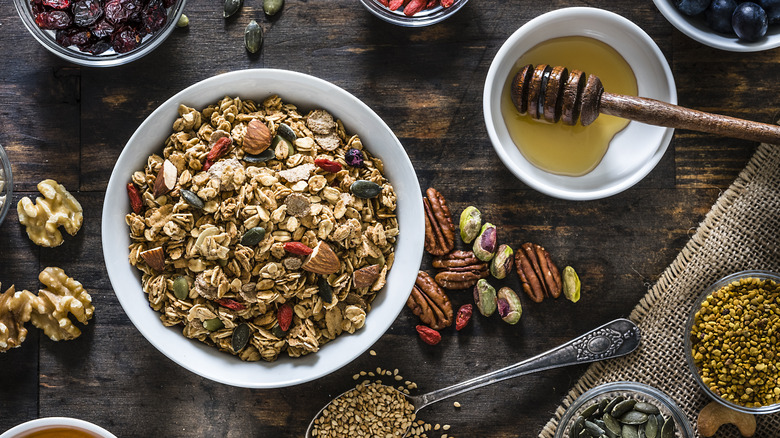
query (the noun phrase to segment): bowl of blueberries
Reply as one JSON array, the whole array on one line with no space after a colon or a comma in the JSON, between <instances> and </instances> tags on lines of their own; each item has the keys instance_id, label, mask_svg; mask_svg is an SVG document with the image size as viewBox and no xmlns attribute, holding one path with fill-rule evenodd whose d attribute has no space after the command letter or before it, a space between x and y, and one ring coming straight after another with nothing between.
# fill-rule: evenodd
<instances>
[{"instance_id":1,"label":"bowl of blueberries","mask_svg":"<svg viewBox=\"0 0 780 438\"><path fill-rule=\"evenodd\" d=\"M722 50L738 52L751 52L767 50L780 46L780 0L653 0L656 6L669 22L679 30L691 38L705 45Z\"/></svg>"},{"instance_id":2,"label":"bowl of blueberries","mask_svg":"<svg viewBox=\"0 0 780 438\"><path fill-rule=\"evenodd\" d=\"M12 0L26 28L41 45L59 57L79 65L99 67L122 65L144 56L160 45L170 34L175 27L182 13L186 0Z\"/></svg>"}]
</instances>

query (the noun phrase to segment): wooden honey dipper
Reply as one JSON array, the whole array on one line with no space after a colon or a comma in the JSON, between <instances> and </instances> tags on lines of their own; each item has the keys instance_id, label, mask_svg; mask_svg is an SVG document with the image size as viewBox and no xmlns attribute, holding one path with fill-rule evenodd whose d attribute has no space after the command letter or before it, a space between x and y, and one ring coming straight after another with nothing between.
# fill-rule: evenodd
<instances>
[{"instance_id":1,"label":"wooden honey dipper","mask_svg":"<svg viewBox=\"0 0 780 438\"><path fill-rule=\"evenodd\" d=\"M602 113L658 126L678 128L706 132L731 137L780 145L780 126L767 124L699 111L652 99L609 93L605 91L599 77L576 70L568 71L565 67L540 64L535 67L529 64L521 69L512 80L511 89L512 101L521 115L527 114L536 119L554 123L561 121L568 125L574 125L579 119L584 127L589 125Z\"/></svg>"}]
</instances>

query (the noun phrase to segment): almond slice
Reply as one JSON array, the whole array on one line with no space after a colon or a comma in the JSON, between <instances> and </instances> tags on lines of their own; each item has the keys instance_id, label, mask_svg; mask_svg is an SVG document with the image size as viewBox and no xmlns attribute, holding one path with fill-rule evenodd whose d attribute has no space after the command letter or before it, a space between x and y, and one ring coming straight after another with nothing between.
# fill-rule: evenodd
<instances>
[{"instance_id":1,"label":"almond slice","mask_svg":"<svg viewBox=\"0 0 780 438\"><path fill-rule=\"evenodd\" d=\"M307 271L323 275L328 275L338 272L341 268L341 263L338 257L325 241L319 241L311 254L306 259L303 263L302 268Z\"/></svg>"}]
</instances>

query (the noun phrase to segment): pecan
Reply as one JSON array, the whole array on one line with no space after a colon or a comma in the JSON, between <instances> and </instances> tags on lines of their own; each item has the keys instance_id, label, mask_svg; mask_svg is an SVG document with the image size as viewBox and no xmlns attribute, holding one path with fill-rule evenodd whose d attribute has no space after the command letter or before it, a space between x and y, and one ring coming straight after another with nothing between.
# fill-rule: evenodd
<instances>
[{"instance_id":1,"label":"pecan","mask_svg":"<svg viewBox=\"0 0 780 438\"><path fill-rule=\"evenodd\" d=\"M530 298L535 302L541 302L547 295L557 299L562 290L562 282L560 272L556 265L553 262L549 253L541 245L530 243L526 243L516 252L515 259L516 269L521 281L523 289Z\"/></svg>"},{"instance_id":2,"label":"pecan","mask_svg":"<svg viewBox=\"0 0 780 438\"><path fill-rule=\"evenodd\" d=\"M441 256L447 254L454 248L455 242L455 229L449 208L443 196L435 188L429 188L426 192L427 197L423 199L425 211L425 239L424 246L426 251L435 256Z\"/></svg>"},{"instance_id":3,"label":"pecan","mask_svg":"<svg viewBox=\"0 0 780 438\"><path fill-rule=\"evenodd\" d=\"M450 300L446 294L426 272L420 271L418 274L417 279L406 304L411 309L414 314L418 316L423 323L435 329L440 330L451 325L453 321L453 309Z\"/></svg>"},{"instance_id":4,"label":"pecan","mask_svg":"<svg viewBox=\"0 0 780 438\"><path fill-rule=\"evenodd\" d=\"M445 289L466 289L474 286L479 279L485 278L489 275L488 264L477 259L472 251L465 251L457 250L444 256L434 258L432 262L434 267L441 270L435 277L436 282Z\"/></svg>"}]
</instances>

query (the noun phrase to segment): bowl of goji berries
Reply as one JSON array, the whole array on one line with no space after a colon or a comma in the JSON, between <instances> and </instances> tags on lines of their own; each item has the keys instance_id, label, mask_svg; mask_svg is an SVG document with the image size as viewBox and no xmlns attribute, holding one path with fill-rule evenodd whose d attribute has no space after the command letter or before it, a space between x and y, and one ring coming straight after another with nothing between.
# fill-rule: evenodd
<instances>
[{"instance_id":1,"label":"bowl of goji berries","mask_svg":"<svg viewBox=\"0 0 780 438\"><path fill-rule=\"evenodd\" d=\"M468 0L360 0L364 7L377 17L383 20L396 25L407 27L421 27L431 25L442 21L450 17L466 4Z\"/></svg>"},{"instance_id":2,"label":"bowl of goji berries","mask_svg":"<svg viewBox=\"0 0 780 438\"><path fill-rule=\"evenodd\" d=\"M59 57L79 65L99 67L122 65L144 56L160 45L170 34L175 27L182 13L186 0L12 0L26 28L42 46Z\"/></svg>"}]
</instances>

